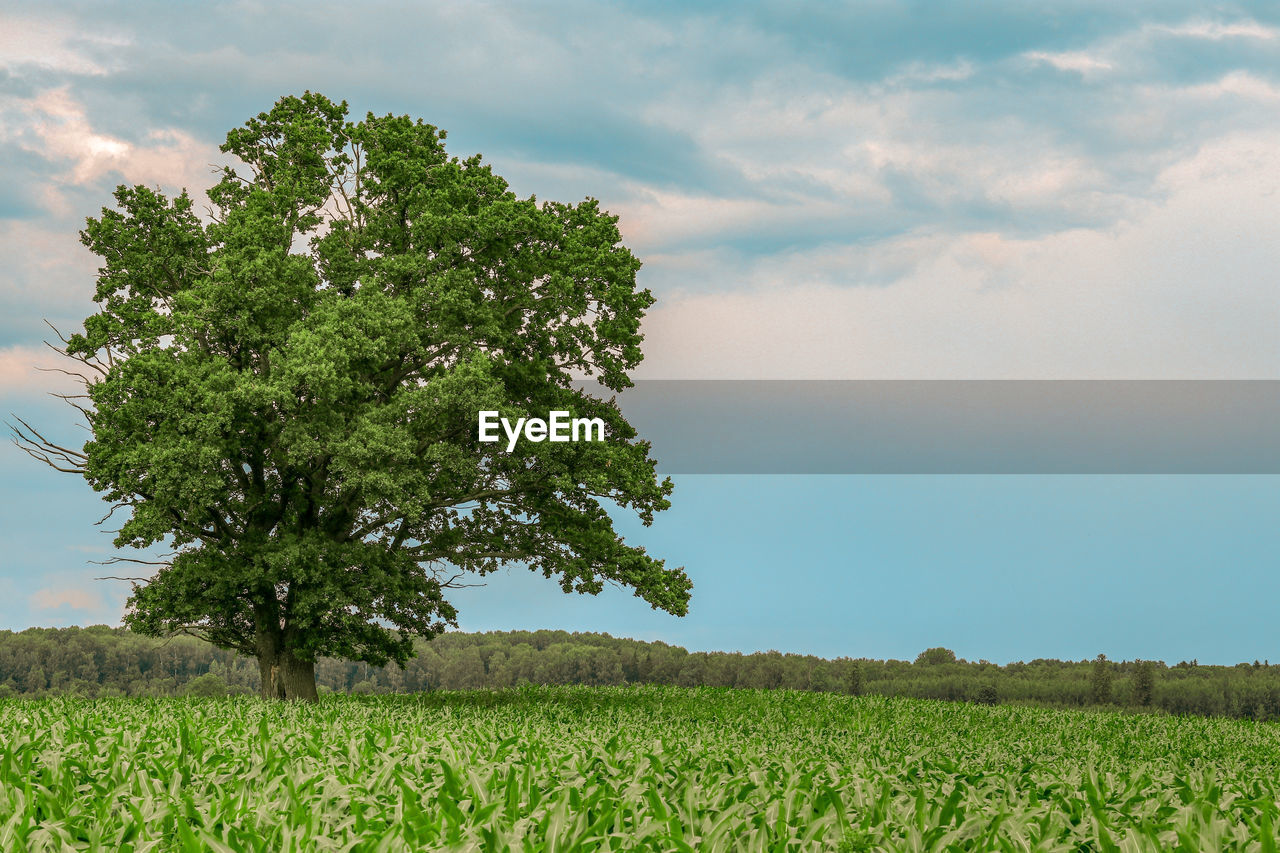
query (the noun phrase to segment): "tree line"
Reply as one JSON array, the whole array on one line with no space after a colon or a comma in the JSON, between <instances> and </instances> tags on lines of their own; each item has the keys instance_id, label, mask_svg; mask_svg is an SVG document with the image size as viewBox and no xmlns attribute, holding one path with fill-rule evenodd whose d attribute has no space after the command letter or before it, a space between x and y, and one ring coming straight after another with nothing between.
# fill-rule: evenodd
<instances>
[{"instance_id":1,"label":"tree line","mask_svg":"<svg viewBox=\"0 0 1280 853\"><path fill-rule=\"evenodd\" d=\"M962 660L945 648L926 649L914 661L830 658L776 652L690 652L682 647L597 634L545 630L477 633L453 632L417 644L417 653L403 668L323 658L316 663L319 692L367 694L512 687L530 684L626 685L638 683L841 692L989 703L1016 703L1058 707L1106 707L1267 720L1280 719L1280 666L1258 661L1230 666L1201 665L1197 662L1111 661L1104 656L1082 661L1044 659L1000 665ZM158 641L120 628L94 626L0 631L0 698L81 695L86 697L249 694L259 692L259 668L252 659L184 635Z\"/></svg>"}]
</instances>

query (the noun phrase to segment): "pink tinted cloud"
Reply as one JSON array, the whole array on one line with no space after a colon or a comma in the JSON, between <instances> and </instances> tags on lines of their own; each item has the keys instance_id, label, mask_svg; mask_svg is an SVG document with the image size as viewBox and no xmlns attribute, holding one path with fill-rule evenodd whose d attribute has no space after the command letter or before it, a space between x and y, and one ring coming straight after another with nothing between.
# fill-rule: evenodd
<instances>
[{"instance_id":1,"label":"pink tinted cloud","mask_svg":"<svg viewBox=\"0 0 1280 853\"><path fill-rule=\"evenodd\" d=\"M96 610L105 606L101 596L82 589L48 587L36 591L30 598L30 603L34 609L50 610L66 607L76 610Z\"/></svg>"}]
</instances>

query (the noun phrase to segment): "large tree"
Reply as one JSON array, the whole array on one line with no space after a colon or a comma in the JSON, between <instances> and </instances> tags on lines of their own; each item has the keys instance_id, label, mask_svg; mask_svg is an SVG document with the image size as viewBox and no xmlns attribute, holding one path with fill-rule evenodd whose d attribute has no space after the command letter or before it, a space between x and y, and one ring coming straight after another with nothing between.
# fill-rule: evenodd
<instances>
[{"instance_id":1,"label":"large tree","mask_svg":"<svg viewBox=\"0 0 1280 853\"><path fill-rule=\"evenodd\" d=\"M641 358L639 323L654 297L635 283L639 262L621 243L616 219L590 199L575 205L518 198L480 157L450 158L438 128L400 115L349 121L347 106L310 92L287 98L228 134L222 149L244 164L221 169L203 218L185 191L172 199L148 187L118 187L115 207L88 221L81 241L102 259L95 298L100 309L62 343L85 379L85 399L70 398L87 419L93 437L79 450L54 443L22 421L15 429L21 447L56 467L77 472L126 515L115 545L171 548L153 576L135 583L125 623L146 635L185 632L259 659L263 697L314 699L316 657L333 656L381 664L409 659L414 635L431 637L453 623L457 614L444 595L460 579L516 562L557 580L566 592L598 593L607 580L629 588L656 608L684 615L692 586L686 575L621 540L606 508L630 508L645 524L669 504L670 480L658 480L648 448L612 402L585 393L575 379L594 375L608 389L621 390ZM607 422L604 442L478 443L479 410L496 410L511 420L561 410Z\"/></svg>"}]
</instances>

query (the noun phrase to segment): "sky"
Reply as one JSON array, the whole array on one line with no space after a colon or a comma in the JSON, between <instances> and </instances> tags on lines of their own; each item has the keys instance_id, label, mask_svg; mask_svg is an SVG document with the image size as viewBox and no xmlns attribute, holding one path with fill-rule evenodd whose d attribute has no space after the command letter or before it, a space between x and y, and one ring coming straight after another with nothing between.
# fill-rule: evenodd
<instances>
[{"instance_id":1,"label":"sky","mask_svg":"<svg viewBox=\"0 0 1280 853\"><path fill-rule=\"evenodd\" d=\"M1005 3L422 4L244 3L0 3L0 407L72 439L72 418L51 400L46 319L65 332L90 313L95 263L76 235L119 183L206 189L225 133L283 96L310 89L350 103L353 112L412 114L447 130L452 155L482 154L519 194L569 202L591 195L619 217L624 241L644 263L639 279L658 299L646 320L643 378L862 379L1280 379L1280 7L1259 3ZM618 518L629 539L687 569L696 586L689 616L656 614L622 590L582 599L516 567L457 595L463 629L563 628L663 640L691 647L905 658L941 644L970 659L1137 657L1227 663L1280 656L1280 637L1263 605L1280 593L1280 482L1276 476L737 476L678 476L672 507L649 528ZM48 471L10 447L0 450L0 628L119 622L128 588L91 562L114 553L97 522L107 507L80 480Z\"/></svg>"}]
</instances>

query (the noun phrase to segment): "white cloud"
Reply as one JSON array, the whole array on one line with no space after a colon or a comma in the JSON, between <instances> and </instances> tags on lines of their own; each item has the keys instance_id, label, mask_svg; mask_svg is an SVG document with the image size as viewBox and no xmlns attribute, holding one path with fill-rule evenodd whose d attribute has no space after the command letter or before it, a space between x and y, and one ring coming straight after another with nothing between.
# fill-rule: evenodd
<instances>
[{"instance_id":1,"label":"white cloud","mask_svg":"<svg viewBox=\"0 0 1280 853\"><path fill-rule=\"evenodd\" d=\"M1245 20L1227 23L1215 21L1193 20L1174 26L1159 26L1152 28L1157 31L1171 35L1217 41L1230 38L1246 38L1270 41L1280 38L1280 29L1264 25L1252 20Z\"/></svg>"},{"instance_id":2,"label":"white cloud","mask_svg":"<svg viewBox=\"0 0 1280 853\"><path fill-rule=\"evenodd\" d=\"M1100 72L1110 71L1114 67L1111 61L1096 55L1081 51L1052 53L1040 51L1024 53L1024 57L1035 62L1047 64L1059 70L1076 72L1086 76Z\"/></svg>"},{"instance_id":3,"label":"white cloud","mask_svg":"<svg viewBox=\"0 0 1280 853\"><path fill-rule=\"evenodd\" d=\"M790 202L755 199L731 199L705 195L697 196L679 192L652 189L637 191L637 197L622 202L619 206L620 226L629 244L639 248L694 242L719 235L753 229L763 223L770 223L773 227L792 229L815 216L827 215L840 216L844 209L842 205L804 200Z\"/></svg>"},{"instance_id":4,"label":"white cloud","mask_svg":"<svg viewBox=\"0 0 1280 853\"><path fill-rule=\"evenodd\" d=\"M1217 99L1226 96L1232 96L1260 102L1271 102L1280 101L1280 88L1257 76L1245 71L1233 71L1223 76L1215 82L1183 87L1176 92L1180 95L1196 99Z\"/></svg>"},{"instance_id":5,"label":"white cloud","mask_svg":"<svg viewBox=\"0 0 1280 853\"><path fill-rule=\"evenodd\" d=\"M975 72L975 66L969 61L962 60L951 64L936 64L917 62L912 63L885 81L890 84L899 84L957 82L969 79Z\"/></svg>"},{"instance_id":6,"label":"white cloud","mask_svg":"<svg viewBox=\"0 0 1280 853\"><path fill-rule=\"evenodd\" d=\"M1280 264L1280 134L1224 137L1161 173L1157 183L1166 200L1147 203L1127 221L1109 230L1071 230L1029 240L989 233L907 238L900 246L848 247L794 253L723 270L708 256L701 281L690 274L690 288L659 301L646 324L647 357L642 376L657 378L1280 378L1280 293L1273 281ZM877 271L897 274L887 283L868 285L862 276ZM696 292L710 277L712 292ZM749 289L729 290L741 280Z\"/></svg>"},{"instance_id":7,"label":"white cloud","mask_svg":"<svg viewBox=\"0 0 1280 853\"><path fill-rule=\"evenodd\" d=\"M0 96L0 141L12 142L65 170L43 188L43 201L47 210L55 215L70 216L83 213L71 207L64 194L66 186L89 186L111 174L121 175L124 183L160 186L171 192L187 186L197 198L212 181L210 165L225 159L215 146L201 142L186 132L169 128L153 129L139 142L132 142L98 131L93 127L83 106L72 94L69 85L41 92L32 97Z\"/></svg>"},{"instance_id":8,"label":"white cloud","mask_svg":"<svg viewBox=\"0 0 1280 853\"><path fill-rule=\"evenodd\" d=\"M965 217L996 217L1017 225L1030 222L1071 223L1113 220L1129 211L1134 188L1119 186L1110 170L1152 168L1137 154L1105 161L1082 152L1073 140L1013 110L987 116L980 126L967 118L965 104L972 95L956 91L905 88L837 79L826 74L793 72L761 80L712 102L673 99L651 109L653 119L692 131L708 157L730 165L746 179L746 191L731 197L634 188L630 199L618 206L626 235L645 251L665 253L695 237L803 233L807 224L852 241L863 235L912 229L966 229Z\"/></svg>"},{"instance_id":9,"label":"white cloud","mask_svg":"<svg viewBox=\"0 0 1280 853\"><path fill-rule=\"evenodd\" d=\"M30 66L77 75L101 76L114 69L111 63L103 59L103 55L130 43L129 37L116 33L87 31L71 19L64 17L41 17L23 16L6 11L4 25L0 30L0 69L12 72L19 72Z\"/></svg>"}]
</instances>

